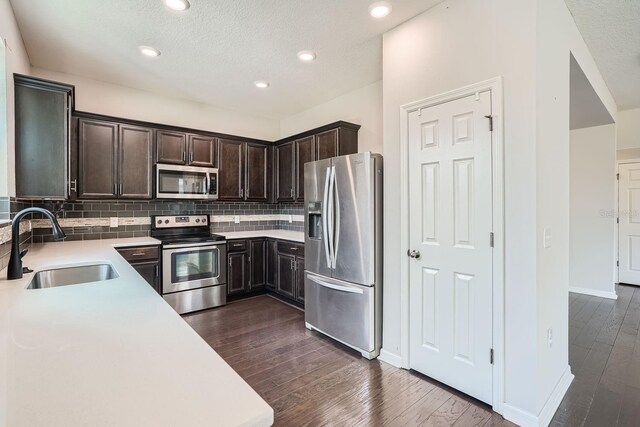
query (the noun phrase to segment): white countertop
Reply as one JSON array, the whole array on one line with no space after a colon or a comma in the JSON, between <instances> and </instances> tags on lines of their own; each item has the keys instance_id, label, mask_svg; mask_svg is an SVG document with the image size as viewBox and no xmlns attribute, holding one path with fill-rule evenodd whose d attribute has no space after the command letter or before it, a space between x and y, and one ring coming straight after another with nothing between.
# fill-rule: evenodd
<instances>
[{"instance_id":1,"label":"white countertop","mask_svg":"<svg viewBox=\"0 0 640 427\"><path fill-rule=\"evenodd\" d=\"M215 234L221 235L228 239L238 239L257 238L262 237L285 240L304 243L304 232L291 231L287 230L261 230L257 231L224 232L215 232Z\"/></svg>"},{"instance_id":2,"label":"white countertop","mask_svg":"<svg viewBox=\"0 0 640 427\"><path fill-rule=\"evenodd\" d=\"M116 251L113 247L158 244L157 240L150 238L49 243L33 246L23 260L24 265L38 271L49 267L107 262L113 265L120 277L113 280L38 290L25 290L32 273L20 280L6 281L6 270L0 273L0 426L199 426L208 425L231 426L267 426L273 424L273 411L267 404L135 271Z\"/></svg>"}]
</instances>

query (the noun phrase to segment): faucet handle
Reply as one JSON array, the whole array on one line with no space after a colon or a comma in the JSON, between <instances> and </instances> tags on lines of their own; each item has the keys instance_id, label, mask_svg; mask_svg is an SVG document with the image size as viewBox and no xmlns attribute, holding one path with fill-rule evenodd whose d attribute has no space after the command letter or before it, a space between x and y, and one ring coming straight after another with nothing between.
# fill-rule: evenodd
<instances>
[{"instance_id":1,"label":"faucet handle","mask_svg":"<svg viewBox=\"0 0 640 427\"><path fill-rule=\"evenodd\" d=\"M24 250L20 252L20 259L21 259L28 253L28 249L24 249Z\"/></svg>"}]
</instances>

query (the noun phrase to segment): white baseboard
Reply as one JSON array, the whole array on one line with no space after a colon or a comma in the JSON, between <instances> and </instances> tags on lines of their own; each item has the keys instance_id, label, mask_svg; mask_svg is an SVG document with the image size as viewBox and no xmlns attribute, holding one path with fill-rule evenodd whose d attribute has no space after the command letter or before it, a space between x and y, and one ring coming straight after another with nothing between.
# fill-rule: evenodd
<instances>
[{"instance_id":1,"label":"white baseboard","mask_svg":"<svg viewBox=\"0 0 640 427\"><path fill-rule=\"evenodd\" d=\"M513 406L507 403L503 403L502 408L502 415L506 420L510 421L519 426L524 427L539 427L538 420L537 416L529 412Z\"/></svg>"},{"instance_id":2,"label":"white baseboard","mask_svg":"<svg viewBox=\"0 0 640 427\"><path fill-rule=\"evenodd\" d=\"M550 423L554 415L563 399L575 376L572 374L570 366L568 366L555 387L541 411L538 417L539 419L539 426L547 427Z\"/></svg>"},{"instance_id":3,"label":"white baseboard","mask_svg":"<svg viewBox=\"0 0 640 427\"><path fill-rule=\"evenodd\" d=\"M402 368L402 360L401 356L392 353L388 351L383 348L380 352L378 359L391 365L400 368Z\"/></svg>"},{"instance_id":4,"label":"white baseboard","mask_svg":"<svg viewBox=\"0 0 640 427\"><path fill-rule=\"evenodd\" d=\"M509 421L523 427L547 427L550 423L575 376L571 372L570 366L568 366L553 390L539 414L537 416L527 411L517 408L506 403L503 406L503 417Z\"/></svg>"},{"instance_id":5,"label":"white baseboard","mask_svg":"<svg viewBox=\"0 0 640 427\"><path fill-rule=\"evenodd\" d=\"M605 291L595 290L588 288L569 286L569 292L570 292L605 298L617 300L618 296L615 292L609 292Z\"/></svg>"}]
</instances>

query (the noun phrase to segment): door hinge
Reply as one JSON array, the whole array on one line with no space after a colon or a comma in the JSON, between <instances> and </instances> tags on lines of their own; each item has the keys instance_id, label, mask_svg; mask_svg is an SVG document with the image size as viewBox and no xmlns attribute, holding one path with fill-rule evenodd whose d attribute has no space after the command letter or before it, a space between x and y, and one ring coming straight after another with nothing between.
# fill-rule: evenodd
<instances>
[{"instance_id":1,"label":"door hinge","mask_svg":"<svg viewBox=\"0 0 640 427\"><path fill-rule=\"evenodd\" d=\"M493 366L494 362L494 350L492 349L490 349L490 362Z\"/></svg>"},{"instance_id":2,"label":"door hinge","mask_svg":"<svg viewBox=\"0 0 640 427\"><path fill-rule=\"evenodd\" d=\"M619 217L616 218L616 223L620 224L619 223Z\"/></svg>"},{"instance_id":3,"label":"door hinge","mask_svg":"<svg viewBox=\"0 0 640 427\"><path fill-rule=\"evenodd\" d=\"M490 232L490 247L494 248L494 233L492 232Z\"/></svg>"},{"instance_id":4,"label":"door hinge","mask_svg":"<svg viewBox=\"0 0 640 427\"><path fill-rule=\"evenodd\" d=\"M620 260L616 261L616 266L619 267L619 261Z\"/></svg>"},{"instance_id":5,"label":"door hinge","mask_svg":"<svg viewBox=\"0 0 640 427\"><path fill-rule=\"evenodd\" d=\"M489 119L489 130L492 131L493 131L493 116L491 115L485 115L484 117L488 119Z\"/></svg>"},{"instance_id":6,"label":"door hinge","mask_svg":"<svg viewBox=\"0 0 640 427\"><path fill-rule=\"evenodd\" d=\"M618 172L616 175L616 179L619 180L620 176L620 175Z\"/></svg>"}]
</instances>

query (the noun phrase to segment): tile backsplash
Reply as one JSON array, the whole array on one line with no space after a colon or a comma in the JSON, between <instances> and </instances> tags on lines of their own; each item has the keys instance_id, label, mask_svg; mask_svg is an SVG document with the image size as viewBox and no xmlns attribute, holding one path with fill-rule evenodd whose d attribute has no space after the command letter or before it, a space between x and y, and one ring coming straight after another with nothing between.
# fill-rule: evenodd
<instances>
[{"instance_id":1,"label":"tile backsplash","mask_svg":"<svg viewBox=\"0 0 640 427\"><path fill-rule=\"evenodd\" d=\"M86 240L148 236L150 232L150 216L155 215L204 214L210 215L213 232L267 230L265 229L284 229L296 231L304 231L303 205L296 204L241 203L200 201L108 201L36 202L12 199L10 205L12 213L30 206L41 207L56 213L60 223L67 236L67 240ZM48 221L36 218L32 222L33 227L32 238L33 243L54 241ZM110 227L110 218L118 218L118 227ZM239 217L240 223L234 223L235 217Z\"/></svg>"}]
</instances>

